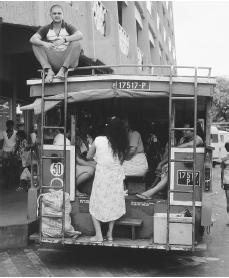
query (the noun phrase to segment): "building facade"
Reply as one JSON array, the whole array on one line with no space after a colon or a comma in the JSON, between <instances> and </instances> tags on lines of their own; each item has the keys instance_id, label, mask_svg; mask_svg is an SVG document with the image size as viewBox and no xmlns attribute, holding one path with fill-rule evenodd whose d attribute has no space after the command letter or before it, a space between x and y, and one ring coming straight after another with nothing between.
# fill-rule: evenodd
<instances>
[{"instance_id":1,"label":"building facade","mask_svg":"<svg viewBox=\"0 0 229 278\"><path fill-rule=\"evenodd\" d=\"M176 58L173 17L173 12L172 1L66 1L57 3L63 6L64 12L64 19L81 30L84 36L82 43L84 54L93 59L98 59L108 65L125 65L136 64L140 66L134 69L126 68L122 69L114 68L114 71L118 73L130 73L145 72L155 74L165 73L165 69L145 67L141 66L153 64L156 65L169 65L176 64ZM0 116L0 140L5 126L5 122L9 117L18 123L24 123L28 130L30 116L20 112L20 106L30 102L29 95L29 90L26 86L26 80L31 78L38 77L37 69L39 65L33 54L29 39L36 30L41 26L50 23L49 13L49 9L56 2L41 1L10 2L1 0L0 5Z\"/></svg>"}]
</instances>

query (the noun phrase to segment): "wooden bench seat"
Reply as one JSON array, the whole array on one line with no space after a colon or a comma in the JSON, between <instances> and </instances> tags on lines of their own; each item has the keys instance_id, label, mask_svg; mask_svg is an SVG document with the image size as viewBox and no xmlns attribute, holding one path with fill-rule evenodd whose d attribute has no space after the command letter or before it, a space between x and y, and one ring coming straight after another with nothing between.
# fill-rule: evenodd
<instances>
[{"instance_id":1,"label":"wooden bench seat","mask_svg":"<svg viewBox=\"0 0 229 278\"><path fill-rule=\"evenodd\" d=\"M128 194L132 195L133 194L144 192L146 189L145 180L145 176L126 176L125 181L126 186L128 190Z\"/></svg>"},{"instance_id":2,"label":"wooden bench seat","mask_svg":"<svg viewBox=\"0 0 229 278\"><path fill-rule=\"evenodd\" d=\"M132 240L135 240L135 229L136 227L140 227L142 225L143 221L142 219L125 218L122 219L118 220L117 220L115 224L117 225L124 226L130 226L131 228L131 236Z\"/></svg>"}]
</instances>

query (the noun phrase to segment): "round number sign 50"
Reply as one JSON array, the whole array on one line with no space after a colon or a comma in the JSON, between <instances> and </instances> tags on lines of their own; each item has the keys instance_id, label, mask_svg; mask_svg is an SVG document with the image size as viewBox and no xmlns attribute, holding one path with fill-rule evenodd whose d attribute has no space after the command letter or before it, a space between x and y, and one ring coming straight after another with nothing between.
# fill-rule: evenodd
<instances>
[{"instance_id":1,"label":"round number sign 50","mask_svg":"<svg viewBox=\"0 0 229 278\"><path fill-rule=\"evenodd\" d=\"M63 175L64 171L64 165L60 162L56 163L52 163L50 167L50 172L53 176L58 177Z\"/></svg>"}]
</instances>

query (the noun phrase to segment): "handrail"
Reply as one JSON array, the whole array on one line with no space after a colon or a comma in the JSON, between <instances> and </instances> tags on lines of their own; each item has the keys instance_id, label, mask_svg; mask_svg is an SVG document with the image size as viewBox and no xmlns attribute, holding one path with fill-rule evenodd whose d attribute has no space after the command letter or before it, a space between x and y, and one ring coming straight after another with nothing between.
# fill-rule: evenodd
<instances>
[{"instance_id":1,"label":"handrail","mask_svg":"<svg viewBox=\"0 0 229 278\"><path fill-rule=\"evenodd\" d=\"M211 76L211 67L206 67L198 66L200 67L190 66L186 66L168 65L160 65L148 64L144 64L146 65L141 65L141 68L157 68L173 70L173 71L176 69L196 69L198 74L198 70L207 70L209 71L205 74L207 75L199 75L202 77L210 78ZM92 71L96 69L100 69L117 68L139 68L139 64L121 64L119 65L105 65L91 66L79 67L75 68L75 71L82 70L86 70L91 69ZM161 74L164 75L168 75L169 77L169 73ZM186 76L188 75L183 75ZM193 76L195 76L194 74ZM198 78L198 75L197 76Z\"/></svg>"}]
</instances>

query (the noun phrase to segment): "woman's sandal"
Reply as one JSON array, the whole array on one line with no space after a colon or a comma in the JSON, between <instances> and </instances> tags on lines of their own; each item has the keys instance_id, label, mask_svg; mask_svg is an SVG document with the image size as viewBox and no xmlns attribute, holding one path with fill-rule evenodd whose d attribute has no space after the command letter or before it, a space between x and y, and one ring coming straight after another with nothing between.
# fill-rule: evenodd
<instances>
[{"instance_id":1,"label":"woman's sandal","mask_svg":"<svg viewBox=\"0 0 229 278\"><path fill-rule=\"evenodd\" d=\"M136 198L137 197L143 200L151 200L151 198L142 194L136 194Z\"/></svg>"}]
</instances>

